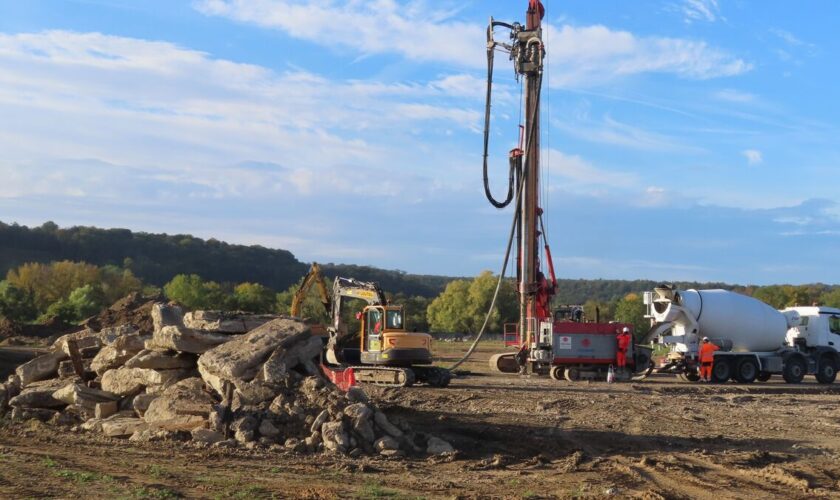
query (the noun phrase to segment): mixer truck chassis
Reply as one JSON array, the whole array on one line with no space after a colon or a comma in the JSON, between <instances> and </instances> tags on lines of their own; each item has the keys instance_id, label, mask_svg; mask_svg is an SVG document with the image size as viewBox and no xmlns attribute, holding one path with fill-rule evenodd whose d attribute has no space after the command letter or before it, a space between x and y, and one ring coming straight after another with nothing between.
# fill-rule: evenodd
<instances>
[{"instance_id":1,"label":"mixer truck chassis","mask_svg":"<svg viewBox=\"0 0 840 500\"><path fill-rule=\"evenodd\" d=\"M715 354L710 378L712 383L722 383L732 380L742 383L767 380L774 375L780 375L788 383L800 383L806 375L813 375L820 384L834 383L840 363L840 355L835 347L840 345L840 309L821 306L800 307L796 306L779 311L753 298L723 290L693 290L679 291L663 286L645 294L645 303L648 307L648 316L655 321L646 338L671 347L668 360L657 372L672 373L684 380L695 381L700 380L698 358L701 339L707 339L721 348Z\"/></svg>"}]
</instances>

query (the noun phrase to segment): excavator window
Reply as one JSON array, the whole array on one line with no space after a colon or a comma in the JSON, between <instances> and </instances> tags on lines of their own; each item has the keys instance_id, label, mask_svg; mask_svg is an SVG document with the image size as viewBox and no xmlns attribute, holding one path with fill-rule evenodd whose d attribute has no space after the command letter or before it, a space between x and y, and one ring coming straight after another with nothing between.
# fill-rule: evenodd
<instances>
[{"instance_id":1,"label":"excavator window","mask_svg":"<svg viewBox=\"0 0 840 500\"><path fill-rule=\"evenodd\" d=\"M401 311L394 311L390 310L386 312L387 318L386 324L388 329L403 329L403 320Z\"/></svg>"},{"instance_id":2,"label":"excavator window","mask_svg":"<svg viewBox=\"0 0 840 500\"><path fill-rule=\"evenodd\" d=\"M376 308L373 308L368 311L367 326L367 333L370 335L377 335L381 333L383 329L382 320L382 314L380 310Z\"/></svg>"}]
</instances>

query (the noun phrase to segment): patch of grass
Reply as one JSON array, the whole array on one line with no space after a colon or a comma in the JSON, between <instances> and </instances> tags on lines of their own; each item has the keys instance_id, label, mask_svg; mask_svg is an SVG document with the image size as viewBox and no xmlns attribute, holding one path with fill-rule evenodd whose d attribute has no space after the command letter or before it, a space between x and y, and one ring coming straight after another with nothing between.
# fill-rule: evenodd
<instances>
[{"instance_id":1,"label":"patch of grass","mask_svg":"<svg viewBox=\"0 0 840 500\"><path fill-rule=\"evenodd\" d=\"M528 490L523 493L522 496L523 499L531 499L538 498L539 495L532 491Z\"/></svg>"},{"instance_id":2,"label":"patch of grass","mask_svg":"<svg viewBox=\"0 0 840 500\"><path fill-rule=\"evenodd\" d=\"M170 472L167 468L161 465L157 464L151 464L145 467L145 472L150 476L157 479L169 478L173 478L174 474Z\"/></svg>"},{"instance_id":3,"label":"patch of grass","mask_svg":"<svg viewBox=\"0 0 840 500\"><path fill-rule=\"evenodd\" d=\"M355 498L364 499L389 498L393 498L397 496L397 493L382 487L380 483L376 481L367 481L357 493Z\"/></svg>"},{"instance_id":4,"label":"patch of grass","mask_svg":"<svg viewBox=\"0 0 840 500\"><path fill-rule=\"evenodd\" d=\"M41 462L43 466L50 468L54 468L58 467L58 463L54 460L49 457L45 457Z\"/></svg>"},{"instance_id":5,"label":"patch of grass","mask_svg":"<svg viewBox=\"0 0 840 500\"><path fill-rule=\"evenodd\" d=\"M67 469L54 470L54 476L64 479L70 480L77 483L90 483L95 481L97 482L112 483L116 481L114 477L109 475L95 472L85 471L79 471ZM58 464L50 459L48 463L46 458L43 463L46 467L54 468L58 466Z\"/></svg>"},{"instance_id":6,"label":"patch of grass","mask_svg":"<svg viewBox=\"0 0 840 500\"><path fill-rule=\"evenodd\" d=\"M55 472L56 476L64 479L68 479L78 483L87 483L95 481L98 477L98 474L92 472L82 471L78 471L63 469Z\"/></svg>"},{"instance_id":7,"label":"patch of grass","mask_svg":"<svg viewBox=\"0 0 840 500\"><path fill-rule=\"evenodd\" d=\"M131 491L131 498L148 499L159 499L163 500L170 499L181 498L182 495L176 491L165 487L144 487L138 487Z\"/></svg>"}]
</instances>

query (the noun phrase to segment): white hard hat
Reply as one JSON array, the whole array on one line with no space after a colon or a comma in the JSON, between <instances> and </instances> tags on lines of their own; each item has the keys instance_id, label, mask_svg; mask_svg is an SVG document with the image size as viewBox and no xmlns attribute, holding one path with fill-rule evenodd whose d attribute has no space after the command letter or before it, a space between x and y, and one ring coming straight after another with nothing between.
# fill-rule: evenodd
<instances>
[{"instance_id":1,"label":"white hard hat","mask_svg":"<svg viewBox=\"0 0 840 500\"><path fill-rule=\"evenodd\" d=\"M627 327L624 327L622 331L625 332L629 333L630 331L631 330Z\"/></svg>"},{"instance_id":2,"label":"white hard hat","mask_svg":"<svg viewBox=\"0 0 840 500\"><path fill-rule=\"evenodd\" d=\"M705 341L709 341L709 338L707 337L703 337L702 340Z\"/></svg>"}]
</instances>

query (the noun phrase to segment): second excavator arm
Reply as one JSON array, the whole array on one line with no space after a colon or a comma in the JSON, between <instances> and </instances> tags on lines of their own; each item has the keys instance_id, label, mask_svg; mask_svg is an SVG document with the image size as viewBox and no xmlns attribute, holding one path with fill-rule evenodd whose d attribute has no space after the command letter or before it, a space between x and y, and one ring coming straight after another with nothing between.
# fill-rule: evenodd
<instances>
[{"instance_id":1,"label":"second excavator arm","mask_svg":"<svg viewBox=\"0 0 840 500\"><path fill-rule=\"evenodd\" d=\"M309 290L313 285L317 285L321 301L328 315L332 310L332 301L325 281L318 264L313 262L310 270L304 279L301 285L293 297L290 312L291 316L299 316L302 304Z\"/></svg>"}]
</instances>

